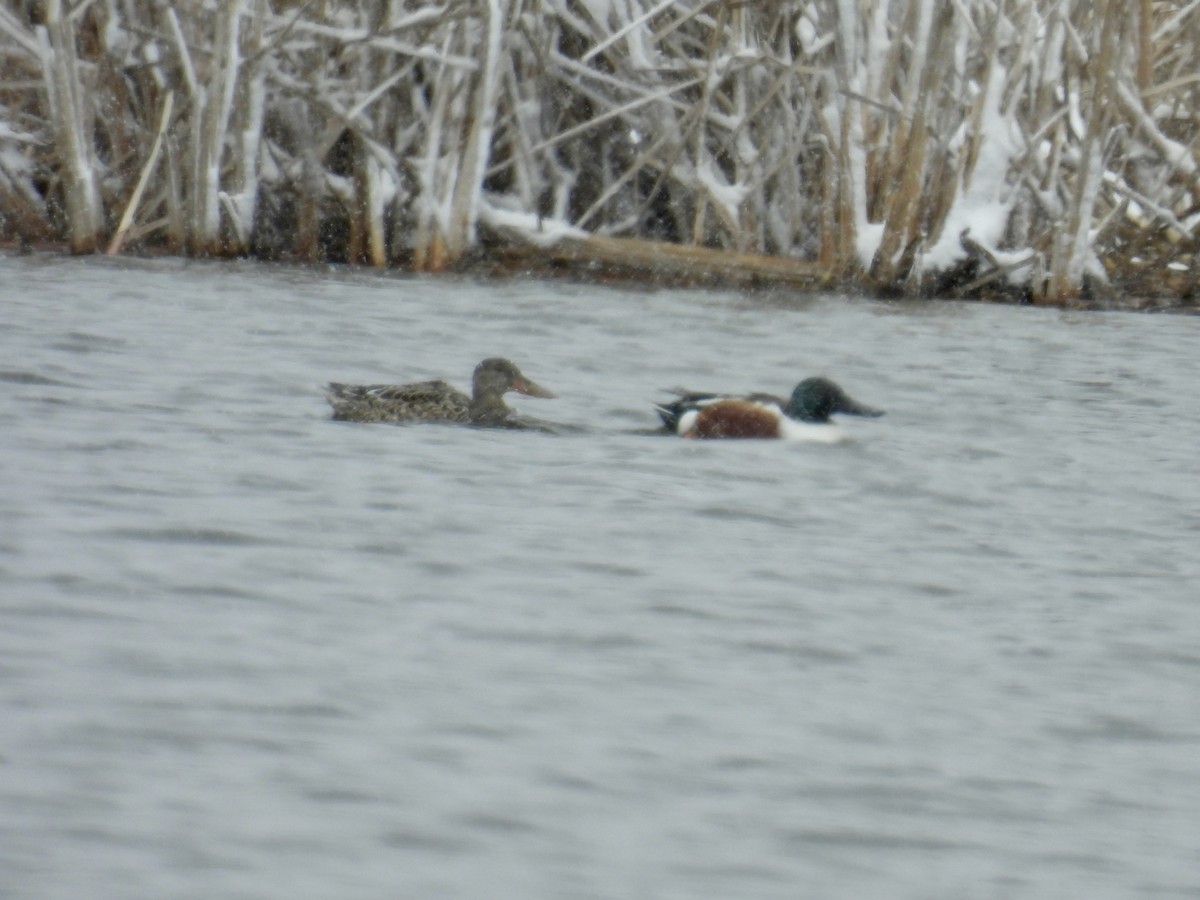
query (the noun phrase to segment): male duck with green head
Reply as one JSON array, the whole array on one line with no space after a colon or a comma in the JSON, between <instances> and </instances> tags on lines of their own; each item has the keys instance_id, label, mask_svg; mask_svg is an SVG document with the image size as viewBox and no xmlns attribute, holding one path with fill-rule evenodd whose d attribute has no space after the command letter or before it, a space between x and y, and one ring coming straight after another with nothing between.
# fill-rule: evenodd
<instances>
[{"instance_id":1,"label":"male duck with green head","mask_svg":"<svg viewBox=\"0 0 1200 900\"><path fill-rule=\"evenodd\" d=\"M754 393L743 396L676 391L677 400L655 407L667 430L685 438L768 438L836 443L845 439L845 435L830 418L833 414L846 414L866 417L881 417L883 411L858 402L831 380L821 377L811 377L800 382L787 400L766 393Z\"/></svg>"}]
</instances>

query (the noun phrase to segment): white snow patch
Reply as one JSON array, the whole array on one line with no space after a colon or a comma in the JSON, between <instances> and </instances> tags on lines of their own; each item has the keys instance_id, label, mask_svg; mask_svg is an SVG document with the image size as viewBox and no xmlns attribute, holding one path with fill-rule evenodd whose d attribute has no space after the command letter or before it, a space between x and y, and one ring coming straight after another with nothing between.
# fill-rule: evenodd
<instances>
[{"instance_id":1,"label":"white snow patch","mask_svg":"<svg viewBox=\"0 0 1200 900\"><path fill-rule=\"evenodd\" d=\"M818 49L817 44L818 37L815 25L807 16L802 16L797 19L794 31L804 53L811 56ZM826 42L832 39L828 38Z\"/></svg>"},{"instance_id":2,"label":"white snow patch","mask_svg":"<svg viewBox=\"0 0 1200 900\"><path fill-rule=\"evenodd\" d=\"M704 188L712 200L723 208L728 219L733 222L738 222L740 208L748 192L748 187L743 184L730 184L722 172L716 167L708 153L704 152L695 170L696 179Z\"/></svg>"},{"instance_id":3,"label":"white snow patch","mask_svg":"<svg viewBox=\"0 0 1200 900\"><path fill-rule=\"evenodd\" d=\"M617 41L624 40L628 52L629 64L633 70L652 71L658 66L653 45L653 37L647 22L653 17L674 5L676 0L664 0L656 7L643 11L635 4L630 4L628 8L623 4L619 5L611 0L582 0L594 22L603 27L611 27L613 20L618 24L615 30L604 40L592 47L581 59L585 62Z\"/></svg>"},{"instance_id":4,"label":"white snow patch","mask_svg":"<svg viewBox=\"0 0 1200 900\"><path fill-rule=\"evenodd\" d=\"M520 233L522 237L537 246L552 246L564 238L579 238L586 237L586 232L563 220L540 217L536 214L510 209L505 209L493 202L496 198L492 195L487 195L481 199L479 210L479 220L490 227L511 229Z\"/></svg>"},{"instance_id":5,"label":"white snow patch","mask_svg":"<svg viewBox=\"0 0 1200 900\"><path fill-rule=\"evenodd\" d=\"M581 5L585 7L593 21L599 24L605 25L609 24L613 6L613 0L581 0Z\"/></svg>"},{"instance_id":6,"label":"white snow patch","mask_svg":"<svg viewBox=\"0 0 1200 900\"><path fill-rule=\"evenodd\" d=\"M33 171L33 166L30 160L18 150L0 145L0 183L11 188L15 187L23 189ZM22 189L23 194L28 192Z\"/></svg>"},{"instance_id":7,"label":"white snow patch","mask_svg":"<svg viewBox=\"0 0 1200 900\"><path fill-rule=\"evenodd\" d=\"M869 222L864 219L858 223L856 230L856 249L860 261L864 269L868 269L872 263L882 240L885 227L883 222L877 223Z\"/></svg>"},{"instance_id":8,"label":"white snow patch","mask_svg":"<svg viewBox=\"0 0 1200 900\"><path fill-rule=\"evenodd\" d=\"M41 143L34 135L16 130L7 122L0 120L0 141L7 140L17 142L39 144Z\"/></svg>"},{"instance_id":9,"label":"white snow patch","mask_svg":"<svg viewBox=\"0 0 1200 900\"><path fill-rule=\"evenodd\" d=\"M966 255L960 240L962 233L968 230L973 240L994 253L1005 232L1012 207L1014 195L1008 183L1008 173L1011 160L1021 149L1015 124L1004 116L1000 105L1005 81L1003 71L995 70L989 80L988 92L984 100L980 130L981 142L973 171L968 175L949 212L937 243L922 254L921 265L922 269L945 270Z\"/></svg>"}]
</instances>

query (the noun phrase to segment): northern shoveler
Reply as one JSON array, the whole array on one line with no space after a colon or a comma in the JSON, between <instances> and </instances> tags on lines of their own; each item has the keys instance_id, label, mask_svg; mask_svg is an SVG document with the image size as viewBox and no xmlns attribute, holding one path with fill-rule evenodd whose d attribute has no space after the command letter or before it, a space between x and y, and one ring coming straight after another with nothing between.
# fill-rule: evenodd
<instances>
[{"instance_id":1,"label":"northern shoveler","mask_svg":"<svg viewBox=\"0 0 1200 900\"><path fill-rule=\"evenodd\" d=\"M762 393L739 396L677 391L678 400L655 407L667 430L686 438L778 438L834 443L846 437L829 418L837 413L869 417L880 417L884 412L855 401L835 383L826 378L814 377L799 382L788 400Z\"/></svg>"},{"instance_id":2,"label":"northern shoveler","mask_svg":"<svg viewBox=\"0 0 1200 900\"><path fill-rule=\"evenodd\" d=\"M505 392L514 391L531 397L552 398L556 395L525 377L511 361L501 358L489 358L480 362L474 370L471 397L441 380L401 384L354 385L331 383L326 387L326 396L332 407L334 420L398 423L425 422L454 422L486 427L524 427L522 421L514 416L503 400Z\"/></svg>"}]
</instances>

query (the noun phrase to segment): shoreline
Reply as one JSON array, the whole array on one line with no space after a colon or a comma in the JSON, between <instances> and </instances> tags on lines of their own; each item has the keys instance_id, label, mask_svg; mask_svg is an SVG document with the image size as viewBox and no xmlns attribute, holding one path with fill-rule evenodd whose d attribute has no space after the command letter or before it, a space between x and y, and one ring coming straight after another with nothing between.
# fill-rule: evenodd
<instances>
[{"instance_id":1,"label":"shoreline","mask_svg":"<svg viewBox=\"0 0 1200 900\"><path fill-rule=\"evenodd\" d=\"M467 276L483 279L531 278L630 288L741 290L753 293L793 292L797 294L836 293L867 299L939 302L963 301L1070 310L1160 313L1200 315L1200 297L1181 271L1175 285L1158 274L1153 278L1128 272L1096 290L1062 303L1034 303L1030 297L1006 284L992 290L987 283L969 293L953 289L905 292L874 290L853 279L836 279L816 262L632 238L588 236L563 238L549 246L537 246L523 241L488 241L480 244L456 263L434 273L403 263L375 266L338 259L304 259L297 255L269 254L188 255L152 247L125 248L119 253L74 254L66 242L0 242L0 258L32 255L116 259L164 259L254 262L304 266L332 266L395 274ZM975 283L988 281L975 276Z\"/></svg>"}]
</instances>

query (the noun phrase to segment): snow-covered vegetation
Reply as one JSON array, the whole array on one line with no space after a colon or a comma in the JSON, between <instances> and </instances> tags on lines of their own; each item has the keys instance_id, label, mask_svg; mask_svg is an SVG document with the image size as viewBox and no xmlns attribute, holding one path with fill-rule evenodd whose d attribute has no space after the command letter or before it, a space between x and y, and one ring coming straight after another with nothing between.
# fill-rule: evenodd
<instances>
[{"instance_id":1,"label":"snow-covered vegetation","mask_svg":"<svg viewBox=\"0 0 1200 900\"><path fill-rule=\"evenodd\" d=\"M252 254L442 269L483 248L514 242L543 247L588 236L623 237L812 261L827 282L924 293L1017 290L1037 302L1059 302L1116 285L1191 297L1197 290L1200 3L1135 0L782 0L770 3L690 0L130 0L20 0L0 6L0 240L67 243L77 252L149 247L190 254Z\"/></svg>"}]
</instances>

